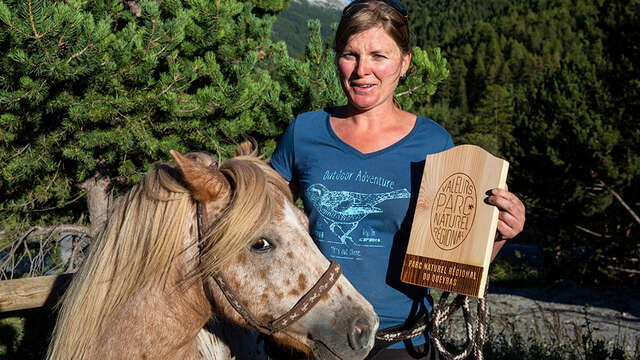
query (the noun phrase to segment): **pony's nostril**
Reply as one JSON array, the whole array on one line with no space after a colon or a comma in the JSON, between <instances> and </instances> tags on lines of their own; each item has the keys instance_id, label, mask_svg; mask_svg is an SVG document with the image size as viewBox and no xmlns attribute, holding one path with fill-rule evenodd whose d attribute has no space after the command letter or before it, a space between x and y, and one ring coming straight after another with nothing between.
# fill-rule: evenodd
<instances>
[{"instance_id":1,"label":"pony's nostril","mask_svg":"<svg viewBox=\"0 0 640 360\"><path fill-rule=\"evenodd\" d=\"M369 345L371 333L371 325L369 321L365 318L357 318L353 323L351 331L349 334L349 342L351 347L355 350L359 350L368 347Z\"/></svg>"}]
</instances>

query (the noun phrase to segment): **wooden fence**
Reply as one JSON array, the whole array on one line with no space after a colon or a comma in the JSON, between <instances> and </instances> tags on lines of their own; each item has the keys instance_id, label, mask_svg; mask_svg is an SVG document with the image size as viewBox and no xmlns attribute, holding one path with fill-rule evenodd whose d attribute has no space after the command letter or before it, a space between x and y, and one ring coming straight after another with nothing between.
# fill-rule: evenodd
<instances>
[{"instance_id":1,"label":"wooden fence","mask_svg":"<svg viewBox=\"0 0 640 360\"><path fill-rule=\"evenodd\" d=\"M35 277L0 281L0 312L14 311L55 305L68 286L72 276L71 272L66 274Z\"/></svg>"}]
</instances>

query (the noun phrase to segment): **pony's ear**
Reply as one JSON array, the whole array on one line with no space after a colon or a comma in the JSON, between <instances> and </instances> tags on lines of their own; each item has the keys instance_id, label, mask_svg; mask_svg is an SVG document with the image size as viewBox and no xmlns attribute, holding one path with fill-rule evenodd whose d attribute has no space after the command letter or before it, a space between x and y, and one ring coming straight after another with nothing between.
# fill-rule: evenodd
<instances>
[{"instance_id":1,"label":"pony's ear","mask_svg":"<svg viewBox=\"0 0 640 360\"><path fill-rule=\"evenodd\" d=\"M222 173L213 167L206 166L200 162L183 155L176 151L172 150L169 151L183 175L184 180L192 192L192 196L196 201L207 202L215 200L230 193L230 185L228 181Z\"/></svg>"},{"instance_id":2,"label":"pony's ear","mask_svg":"<svg viewBox=\"0 0 640 360\"><path fill-rule=\"evenodd\" d=\"M241 156L245 155L256 156L257 154L257 145L252 141L246 141L236 146L235 152L235 156Z\"/></svg>"}]
</instances>

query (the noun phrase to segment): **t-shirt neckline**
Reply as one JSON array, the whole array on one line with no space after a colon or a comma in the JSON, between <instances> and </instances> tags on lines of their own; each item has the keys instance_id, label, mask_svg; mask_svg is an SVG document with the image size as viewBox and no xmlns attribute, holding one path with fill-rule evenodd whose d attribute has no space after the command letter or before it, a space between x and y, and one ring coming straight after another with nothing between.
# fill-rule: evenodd
<instances>
[{"instance_id":1,"label":"t-shirt neckline","mask_svg":"<svg viewBox=\"0 0 640 360\"><path fill-rule=\"evenodd\" d=\"M413 127L410 132L400 139L394 143L382 149L373 152L367 153L363 153L357 149L347 143L340 138L334 131L331 125L330 120L331 116L330 112L325 109L322 110L325 114L325 125L329 134L341 147L347 151L352 153L357 156L365 159L378 156L394 149L410 139L417 130L419 119L420 121L420 116L416 116L416 120Z\"/></svg>"}]
</instances>

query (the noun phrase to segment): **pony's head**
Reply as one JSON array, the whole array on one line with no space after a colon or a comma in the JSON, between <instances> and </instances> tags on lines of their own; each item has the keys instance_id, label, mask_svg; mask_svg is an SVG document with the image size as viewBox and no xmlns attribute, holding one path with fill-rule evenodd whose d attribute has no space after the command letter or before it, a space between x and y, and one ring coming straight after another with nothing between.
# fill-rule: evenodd
<instances>
[{"instance_id":1,"label":"pony's head","mask_svg":"<svg viewBox=\"0 0 640 360\"><path fill-rule=\"evenodd\" d=\"M304 213L293 204L288 184L272 168L255 156L247 144L243 144L236 151L237 156L218 166L209 158L191 155L185 156L171 152L194 199L199 203L207 223L201 224L203 228L199 245L200 259L196 274L207 283L207 290L217 313L229 320L244 326L254 326L230 304L228 296L214 279L217 273L222 276L239 303L261 323L268 324L290 310L314 285L329 267L329 261L321 254L308 233L308 221ZM337 358L346 359L363 359L372 347L378 320L371 305L356 291L346 278L340 276L335 284L304 316L273 335L275 340L285 345L323 359Z\"/></svg>"},{"instance_id":2,"label":"pony's head","mask_svg":"<svg viewBox=\"0 0 640 360\"><path fill-rule=\"evenodd\" d=\"M76 359L95 358L108 351L114 358L150 358L185 357L184 352L213 312L231 322L264 331L258 324L270 324L287 312L322 278L330 264L317 248L308 234L308 220L293 203L288 185L271 167L257 157L249 145L239 146L235 157L219 165L211 156L201 153L182 154L171 152L176 164L159 164L145 176L142 181L117 200L110 212L105 228L93 244L90 253L65 294L48 355L49 359ZM319 358L363 359L371 348L378 321L372 307L342 275L336 281L303 316L274 330L273 337L280 343ZM232 304L240 304L246 313L242 314ZM152 347L162 350L151 354ZM227 286L221 287L221 278Z\"/></svg>"}]
</instances>

